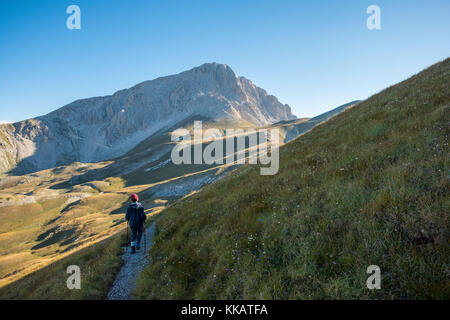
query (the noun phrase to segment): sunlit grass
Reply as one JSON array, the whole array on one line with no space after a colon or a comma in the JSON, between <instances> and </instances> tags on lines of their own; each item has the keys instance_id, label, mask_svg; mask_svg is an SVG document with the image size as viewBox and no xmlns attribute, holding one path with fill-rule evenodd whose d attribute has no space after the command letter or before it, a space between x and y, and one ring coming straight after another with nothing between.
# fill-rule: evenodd
<instances>
[{"instance_id":1,"label":"sunlit grass","mask_svg":"<svg viewBox=\"0 0 450 320\"><path fill-rule=\"evenodd\" d=\"M280 151L280 172L274 176L260 176L258 166L244 166L230 176L175 204L163 212L154 246L151 251L152 263L140 276L137 297L153 299L363 299L429 299L448 299L450 295L448 280L449 198L448 190L450 99L450 58L415 76L372 97L283 147ZM373 264L380 266L382 273L382 290L371 291L366 288L367 267Z\"/></svg>"}]
</instances>

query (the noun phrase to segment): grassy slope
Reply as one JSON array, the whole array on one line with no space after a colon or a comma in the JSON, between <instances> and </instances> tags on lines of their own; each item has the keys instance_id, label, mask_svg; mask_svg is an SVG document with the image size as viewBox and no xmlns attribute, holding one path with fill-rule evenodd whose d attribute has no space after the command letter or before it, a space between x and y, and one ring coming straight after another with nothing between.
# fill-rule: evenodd
<instances>
[{"instance_id":1,"label":"grassy slope","mask_svg":"<svg viewBox=\"0 0 450 320\"><path fill-rule=\"evenodd\" d=\"M127 195L131 192L139 192L146 203L146 207L155 207L153 201L166 200L170 202L178 197L169 194L174 191L174 184L182 188L194 183L194 179L204 179L229 170L215 165L175 165L166 163L173 145L168 131L164 129L142 142L127 154L111 161L87 164L75 163L21 176L0 176L0 288L77 250L100 241L120 228L123 217ZM203 129L214 127L223 130L228 127L236 127L249 128L254 126L246 122L214 121L204 118L190 117L175 125L171 130L183 126L191 130L195 120L204 120ZM167 198L160 192L168 192ZM216 174L213 170L205 171L217 167ZM154 197L159 191L159 197Z\"/></svg>"},{"instance_id":2,"label":"grassy slope","mask_svg":"<svg viewBox=\"0 0 450 320\"><path fill-rule=\"evenodd\" d=\"M448 147L450 112L450 58L415 76L374 96L281 148L279 173L274 176L260 176L258 166L244 166L228 177L192 196L179 201L166 210L158 225L158 232L151 253L153 264L141 274L137 291L139 298L245 298L281 299L302 298L450 298L449 277L449 215ZM366 268L373 264L380 265L382 274L382 290L369 291L366 287Z\"/></svg>"},{"instance_id":3,"label":"grassy slope","mask_svg":"<svg viewBox=\"0 0 450 320\"><path fill-rule=\"evenodd\" d=\"M112 226L116 227L119 222L123 222L123 215L114 215L109 213L127 199L127 194L111 193L100 194L91 188L87 188L87 194L92 195L68 205L66 195L77 195L77 192L62 194L49 195L49 199L23 205L7 206L0 207L0 286L10 283L23 275L42 267L67 254L72 250L76 250L99 241L107 236L118 231L113 231ZM17 197L29 192L38 193L46 192L50 189L37 186L44 178L40 178L28 184L13 185L13 186L0 189L0 201L6 197ZM107 183L106 189L112 186Z\"/></svg>"},{"instance_id":4,"label":"grassy slope","mask_svg":"<svg viewBox=\"0 0 450 320\"><path fill-rule=\"evenodd\" d=\"M153 164L144 162L167 147L164 145L170 142L170 136L163 131L162 135L148 139L134 149L135 154L131 160L129 154L117 160L91 164L76 163L21 176L0 177L0 288L16 280L80 249L97 242L125 227L124 218L128 196L132 192L141 193L145 208L152 208L149 213L154 212L160 205L154 205L154 201L166 200L173 201L176 197L153 196L154 189L165 188L164 184L171 184L169 178L179 178L186 183L187 173L198 173L205 166L179 166L175 168L171 165L147 172L146 168L157 164L166 158L160 159ZM130 174L119 176L122 169L130 169ZM136 159L143 162L136 165ZM204 174L214 175L213 171Z\"/></svg>"},{"instance_id":5,"label":"grassy slope","mask_svg":"<svg viewBox=\"0 0 450 320\"><path fill-rule=\"evenodd\" d=\"M122 255L123 251L121 246L125 241L125 235L123 232L73 254L68 257L58 261L0 289L0 299L30 299L35 300L58 299L102 299L106 298L106 294L122 264ZM69 290L66 285L67 278L71 275L66 273L67 267L71 265L79 265L81 272L81 290Z\"/></svg>"},{"instance_id":6,"label":"grassy slope","mask_svg":"<svg viewBox=\"0 0 450 320\"><path fill-rule=\"evenodd\" d=\"M126 242L126 235L125 231L121 231L113 236L74 253L69 256L28 275L23 278L8 285L0 289L0 299L21 299L44 300L65 299L69 300L90 299L105 299L109 290L112 285L116 275L123 263L122 257L123 251L122 247ZM66 285L67 278L71 275L66 273L67 267L71 265L79 265L81 272L81 290L69 290ZM147 222L148 227L157 219L158 215L156 214L148 217Z\"/></svg>"}]
</instances>

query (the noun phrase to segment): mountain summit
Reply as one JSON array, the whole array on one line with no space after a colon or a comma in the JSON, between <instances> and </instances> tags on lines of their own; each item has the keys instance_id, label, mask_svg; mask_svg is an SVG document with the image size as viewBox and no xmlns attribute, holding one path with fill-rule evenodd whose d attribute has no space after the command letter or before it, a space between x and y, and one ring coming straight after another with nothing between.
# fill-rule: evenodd
<instances>
[{"instance_id":1,"label":"mountain summit","mask_svg":"<svg viewBox=\"0 0 450 320\"><path fill-rule=\"evenodd\" d=\"M265 125L279 121L295 119L290 107L279 102L277 98L256 86L250 80L239 76L227 65L215 63L207 63L179 74L143 82L131 88L122 90L108 96L77 100L44 116L11 124L0 125L0 173L13 169L14 174L21 174L49 168L74 162L91 162L109 159L122 155L159 130L173 126L187 118L196 116L217 121L224 119L249 122L254 125Z\"/></svg>"}]
</instances>

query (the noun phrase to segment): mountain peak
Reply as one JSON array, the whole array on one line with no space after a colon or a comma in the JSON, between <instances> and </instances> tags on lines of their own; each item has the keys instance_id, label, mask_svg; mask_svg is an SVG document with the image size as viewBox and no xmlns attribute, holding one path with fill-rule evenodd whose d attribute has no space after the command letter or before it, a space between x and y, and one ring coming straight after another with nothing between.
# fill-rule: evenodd
<instances>
[{"instance_id":1,"label":"mountain peak","mask_svg":"<svg viewBox=\"0 0 450 320\"><path fill-rule=\"evenodd\" d=\"M0 172L20 163L19 173L48 168L77 161L84 162L94 162L117 157L127 152L137 144L162 129L171 127L189 117L198 117L219 120L225 119L238 122L243 121L257 125L266 125L283 120L296 119L289 106L281 103L273 96L244 78L240 78L228 65L217 63L206 63L200 66L178 74L143 82L131 88L118 91L114 95L77 100L57 110L36 119L26 125L18 123L5 127L4 134L10 137L10 144L17 146L10 150L15 161L6 161L9 157L0 152Z\"/></svg>"},{"instance_id":2,"label":"mountain peak","mask_svg":"<svg viewBox=\"0 0 450 320\"><path fill-rule=\"evenodd\" d=\"M234 72L227 64L225 64L214 62L207 62L209 63L205 63L199 66L194 68L195 69L207 70L216 71L221 69L226 70L230 70Z\"/></svg>"},{"instance_id":3,"label":"mountain peak","mask_svg":"<svg viewBox=\"0 0 450 320\"><path fill-rule=\"evenodd\" d=\"M189 72L208 74L220 75L224 77L229 78L237 79L239 78L235 72L233 71L231 67L225 64L218 63L214 62L210 63L205 63L188 71Z\"/></svg>"}]
</instances>

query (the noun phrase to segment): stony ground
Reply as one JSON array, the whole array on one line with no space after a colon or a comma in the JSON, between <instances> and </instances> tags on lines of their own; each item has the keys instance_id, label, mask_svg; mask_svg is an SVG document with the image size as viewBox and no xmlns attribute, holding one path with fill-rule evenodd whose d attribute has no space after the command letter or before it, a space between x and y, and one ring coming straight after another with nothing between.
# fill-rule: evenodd
<instances>
[{"instance_id":1,"label":"stony ground","mask_svg":"<svg viewBox=\"0 0 450 320\"><path fill-rule=\"evenodd\" d=\"M127 248L123 256L124 264L117 275L112 287L107 296L108 300L132 300L133 298L132 293L135 288L136 282L140 272L149 264L149 258L148 253L149 249L152 244L155 231L155 223L153 223L150 228L146 228L146 237L142 239L141 249L134 254L131 254L131 249ZM146 245L144 245L144 240L146 241Z\"/></svg>"}]
</instances>

